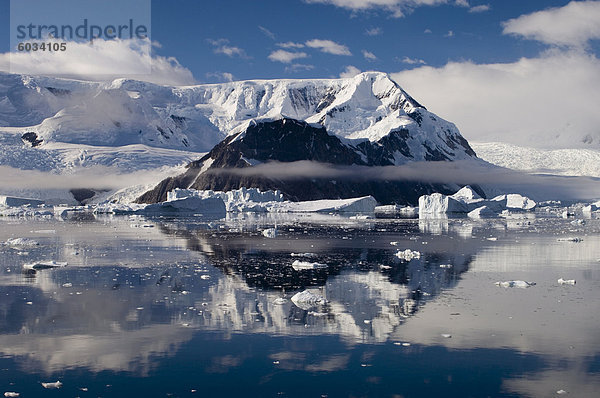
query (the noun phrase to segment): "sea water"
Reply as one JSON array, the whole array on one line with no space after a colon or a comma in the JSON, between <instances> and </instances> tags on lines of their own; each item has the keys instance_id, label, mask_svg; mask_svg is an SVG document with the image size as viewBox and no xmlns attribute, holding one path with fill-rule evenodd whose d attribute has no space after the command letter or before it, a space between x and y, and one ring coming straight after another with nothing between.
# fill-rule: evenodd
<instances>
[{"instance_id":1,"label":"sea water","mask_svg":"<svg viewBox=\"0 0 600 398\"><path fill-rule=\"evenodd\" d=\"M254 396L261 397L455 397L552 396L591 397L600 391L600 223L596 219L576 220L528 214L492 219L376 220L327 215L237 215L218 220L201 217L97 217L91 214L75 214L62 218L0 219L0 249L0 392L19 392L21 397L53 396L134 397ZM290 298L305 291L323 300L298 303ZM35 269L25 265L53 262L64 266ZM292 267L295 260L320 266ZM47 388L42 384L59 382L60 388ZM573 280L574 284L560 284L558 279ZM272 228L275 234L261 233Z\"/></svg>"}]
</instances>

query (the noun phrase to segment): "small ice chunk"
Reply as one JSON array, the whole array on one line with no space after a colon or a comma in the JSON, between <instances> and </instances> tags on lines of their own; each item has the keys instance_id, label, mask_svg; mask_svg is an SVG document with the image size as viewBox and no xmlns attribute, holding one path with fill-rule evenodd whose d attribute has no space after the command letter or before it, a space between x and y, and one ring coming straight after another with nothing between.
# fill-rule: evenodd
<instances>
[{"instance_id":1,"label":"small ice chunk","mask_svg":"<svg viewBox=\"0 0 600 398\"><path fill-rule=\"evenodd\" d=\"M49 389L58 389L62 387L63 383L59 381L55 381L57 382L43 382L41 383L44 388Z\"/></svg>"},{"instance_id":2,"label":"small ice chunk","mask_svg":"<svg viewBox=\"0 0 600 398\"><path fill-rule=\"evenodd\" d=\"M421 253L417 251L412 251L409 249L407 249L403 251L399 251L394 255L399 258L403 260L409 261L413 259L419 259L421 255Z\"/></svg>"},{"instance_id":3,"label":"small ice chunk","mask_svg":"<svg viewBox=\"0 0 600 398\"><path fill-rule=\"evenodd\" d=\"M442 337L446 338L450 338L453 336L450 334L444 333L446 334L441 334Z\"/></svg>"},{"instance_id":4,"label":"small ice chunk","mask_svg":"<svg viewBox=\"0 0 600 398\"><path fill-rule=\"evenodd\" d=\"M529 282L521 280L515 280L511 281L502 281L494 283L498 286L506 288L511 288L515 287L520 288L527 288L536 285L536 283L534 282Z\"/></svg>"},{"instance_id":5,"label":"small ice chunk","mask_svg":"<svg viewBox=\"0 0 600 398\"><path fill-rule=\"evenodd\" d=\"M438 267L443 268L447 269L452 268L452 264L440 264L441 265Z\"/></svg>"},{"instance_id":6,"label":"small ice chunk","mask_svg":"<svg viewBox=\"0 0 600 398\"><path fill-rule=\"evenodd\" d=\"M578 243L583 241L583 239L579 237L566 237L564 238L558 238L557 241L562 242L573 242Z\"/></svg>"},{"instance_id":7,"label":"small ice chunk","mask_svg":"<svg viewBox=\"0 0 600 398\"><path fill-rule=\"evenodd\" d=\"M310 262L297 260L292 263L292 267L297 271L304 270L325 269L328 267L326 264L324 264L316 262Z\"/></svg>"},{"instance_id":8,"label":"small ice chunk","mask_svg":"<svg viewBox=\"0 0 600 398\"><path fill-rule=\"evenodd\" d=\"M390 241L390 245L397 246L399 242L396 241L392 241L391 243Z\"/></svg>"},{"instance_id":9,"label":"small ice chunk","mask_svg":"<svg viewBox=\"0 0 600 398\"><path fill-rule=\"evenodd\" d=\"M326 304L326 300L323 296L314 293L307 289L301 292L296 293L291 299L294 304L300 308L306 310L316 305L321 304Z\"/></svg>"},{"instance_id":10,"label":"small ice chunk","mask_svg":"<svg viewBox=\"0 0 600 398\"><path fill-rule=\"evenodd\" d=\"M303 257L310 258L318 256L316 255L318 254L307 252L305 253L290 253L290 256L293 257Z\"/></svg>"},{"instance_id":11,"label":"small ice chunk","mask_svg":"<svg viewBox=\"0 0 600 398\"><path fill-rule=\"evenodd\" d=\"M210 279L210 275L204 274L199 277L203 280L207 280Z\"/></svg>"},{"instance_id":12,"label":"small ice chunk","mask_svg":"<svg viewBox=\"0 0 600 398\"><path fill-rule=\"evenodd\" d=\"M47 230L37 230L33 231L34 233L43 234L55 234L56 232L57 231L53 229L49 229Z\"/></svg>"},{"instance_id":13,"label":"small ice chunk","mask_svg":"<svg viewBox=\"0 0 600 398\"><path fill-rule=\"evenodd\" d=\"M39 242L29 238L11 238L2 244L9 246L35 246L39 245Z\"/></svg>"},{"instance_id":14,"label":"small ice chunk","mask_svg":"<svg viewBox=\"0 0 600 398\"><path fill-rule=\"evenodd\" d=\"M356 220L363 220L372 219L372 216L368 215L353 215L355 216L350 216L349 219Z\"/></svg>"},{"instance_id":15,"label":"small ice chunk","mask_svg":"<svg viewBox=\"0 0 600 398\"><path fill-rule=\"evenodd\" d=\"M19 397L20 395L20 393L16 392L5 392L4 395L6 397Z\"/></svg>"},{"instance_id":16,"label":"small ice chunk","mask_svg":"<svg viewBox=\"0 0 600 398\"><path fill-rule=\"evenodd\" d=\"M275 228L268 228L262 231L262 235L265 237L270 238L274 238L278 235L278 231L276 226Z\"/></svg>"},{"instance_id":17,"label":"small ice chunk","mask_svg":"<svg viewBox=\"0 0 600 398\"><path fill-rule=\"evenodd\" d=\"M39 270L55 268L60 267L65 267L69 264L66 262L59 262L55 261L51 260L53 261L47 261L30 263L26 264L23 265L23 269L30 269Z\"/></svg>"},{"instance_id":18,"label":"small ice chunk","mask_svg":"<svg viewBox=\"0 0 600 398\"><path fill-rule=\"evenodd\" d=\"M567 391L566 391L562 389L559 390L555 392L560 395L567 394Z\"/></svg>"},{"instance_id":19,"label":"small ice chunk","mask_svg":"<svg viewBox=\"0 0 600 398\"><path fill-rule=\"evenodd\" d=\"M277 298L273 301L273 304L280 305L282 305L288 302L289 301L285 298L281 297Z\"/></svg>"},{"instance_id":20,"label":"small ice chunk","mask_svg":"<svg viewBox=\"0 0 600 398\"><path fill-rule=\"evenodd\" d=\"M562 278L561 278L556 282L561 285L567 284L568 285L574 285L576 284L576 280L572 279L568 280L566 280Z\"/></svg>"}]
</instances>

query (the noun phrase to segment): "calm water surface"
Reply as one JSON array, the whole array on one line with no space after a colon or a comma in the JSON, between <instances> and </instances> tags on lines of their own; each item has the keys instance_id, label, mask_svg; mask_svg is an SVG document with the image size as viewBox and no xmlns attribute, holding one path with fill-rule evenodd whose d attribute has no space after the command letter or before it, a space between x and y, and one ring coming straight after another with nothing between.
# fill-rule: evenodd
<instances>
[{"instance_id":1,"label":"calm water surface","mask_svg":"<svg viewBox=\"0 0 600 398\"><path fill-rule=\"evenodd\" d=\"M355 220L334 216L236 216L219 220L184 218L98 217L83 215L59 219L0 219L0 243L13 238L31 238L40 244L32 246L0 245L0 393L15 391L22 397L52 396L109 397L153 396L368 397L592 397L600 395L600 223L593 219L581 222L536 216L476 221L465 219L437 220ZM288 299L305 288L325 297L328 304L298 307ZM23 264L50 260L69 263L64 267L25 272ZM537 283L526 289L498 287L495 281L522 280ZM291 265L296 260L325 263L325 269L295 270ZM397 250L417 250L421 256L408 261L395 257ZM268 239L260 231L277 225L277 237ZM61 389L45 389L40 383L62 381ZM575 285L558 285L558 278L577 280ZM290 253L310 253L310 257L294 257ZM578 236L579 243L564 239Z\"/></svg>"}]
</instances>

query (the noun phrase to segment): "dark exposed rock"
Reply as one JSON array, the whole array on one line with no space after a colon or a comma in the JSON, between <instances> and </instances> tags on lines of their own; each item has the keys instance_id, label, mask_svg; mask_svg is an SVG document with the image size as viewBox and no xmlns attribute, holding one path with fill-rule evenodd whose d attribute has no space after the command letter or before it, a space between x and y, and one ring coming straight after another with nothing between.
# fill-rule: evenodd
<instances>
[{"instance_id":1,"label":"dark exposed rock","mask_svg":"<svg viewBox=\"0 0 600 398\"><path fill-rule=\"evenodd\" d=\"M307 200L347 198L371 195L381 203L416 204L420 195L436 192L450 194L456 190L457 186L409 181L367 180L359 175L334 180L309 176L303 179L279 179L255 175L241 175L226 170L252 167L254 163L263 163L271 161L292 162L308 160L333 165L356 166L390 166L396 164L394 157L400 155L409 159L413 157L407 144L410 134L405 128L393 131L376 142L362 141L355 143L343 143L338 137L328 134L324 127L288 118L251 124L246 130L228 137L216 146L202 158L189 164L186 172L179 176L165 179L152 190L138 198L139 203L154 203L166 200L166 193L176 188L226 191L238 189L242 187L269 190L279 189L287 199L296 201ZM451 160L451 156L425 144L427 160L444 161ZM464 150L474 154L466 141L460 137L463 141L453 141L453 147L462 146Z\"/></svg>"},{"instance_id":2,"label":"dark exposed rock","mask_svg":"<svg viewBox=\"0 0 600 398\"><path fill-rule=\"evenodd\" d=\"M38 139L38 138L37 134L33 132L25 132L21 137L24 143L29 143L32 147L36 147L40 145L43 141L44 140Z\"/></svg>"}]
</instances>

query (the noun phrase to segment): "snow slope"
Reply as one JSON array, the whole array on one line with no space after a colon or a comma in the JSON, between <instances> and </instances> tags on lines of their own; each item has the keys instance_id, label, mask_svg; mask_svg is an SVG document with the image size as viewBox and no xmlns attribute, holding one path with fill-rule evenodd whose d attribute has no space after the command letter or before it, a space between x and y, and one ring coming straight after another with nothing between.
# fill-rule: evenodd
<instances>
[{"instance_id":1,"label":"snow slope","mask_svg":"<svg viewBox=\"0 0 600 398\"><path fill-rule=\"evenodd\" d=\"M419 147L423 144L451 153L453 157L462 157L462 153L453 151L454 142L448 142L449 137L464 141L454 125L439 118L429 112L405 92L385 73L367 72L350 79L281 80L256 80L197 86L170 87L132 80L118 79L109 83L95 83L53 78L23 76L0 73L0 126L19 127L22 133L30 132L35 134L41 148L52 142L93 145L116 146L143 144L149 146L202 152L207 151L228 135L237 132L251 120L288 118L321 124L330 133L346 139L376 141L399 129L407 130L418 157Z\"/></svg>"},{"instance_id":2,"label":"snow slope","mask_svg":"<svg viewBox=\"0 0 600 398\"><path fill-rule=\"evenodd\" d=\"M471 146L480 158L488 162L499 166L530 173L538 173L568 176L583 176L600 177L600 151L589 149L565 149L551 150L517 146L512 144L494 142L490 143L476 143L470 142Z\"/></svg>"}]
</instances>

